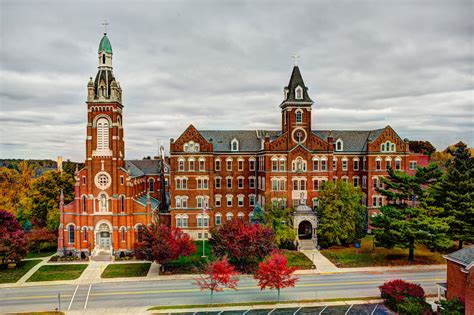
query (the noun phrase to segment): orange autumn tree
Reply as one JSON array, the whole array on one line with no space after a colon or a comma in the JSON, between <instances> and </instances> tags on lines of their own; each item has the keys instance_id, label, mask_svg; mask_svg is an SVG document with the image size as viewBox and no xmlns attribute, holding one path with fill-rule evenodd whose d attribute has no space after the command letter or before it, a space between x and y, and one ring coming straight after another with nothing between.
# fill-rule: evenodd
<instances>
[{"instance_id":1,"label":"orange autumn tree","mask_svg":"<svg viewBox=\"0 0 474 315\"><path fill-rule=\"evenodd\" d=\"M259 268L254 276L256 280L257 280L261 290L262 290L268 287L270 289L276 289L278 292L278 301L280 301L280 290L287 287L294 287L298 279L293 274L296 269L295 267L289 267L287 259L280 251L275 251L262 262L259 264Z\"/></svg>"},{"instance_id":2,"label":"orange autumn tree","mask_svg":"<svg viewBox=\"0 0 474 315\"><path fill-rule=\"evenodd\" d=\"M232 289L236 290L236 287L239 279L235 277L237 274L234 267L228 261L226 257L225 258L208 263L204 269L202 276L196 280L196 282L201 291L210 290L211 292L211 305L213 302L213 298L214 292L222 291L226 288Z\"/></svg>"}]
</instances>

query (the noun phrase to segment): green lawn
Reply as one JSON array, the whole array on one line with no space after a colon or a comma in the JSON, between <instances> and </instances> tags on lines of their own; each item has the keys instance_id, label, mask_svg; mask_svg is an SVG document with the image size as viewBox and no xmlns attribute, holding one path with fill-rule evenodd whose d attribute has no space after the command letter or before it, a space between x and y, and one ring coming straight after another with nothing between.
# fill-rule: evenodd
<instances>
[{"instance_id":1,"label":"green lawn","mask_svg":"<svg viewBox=\"0 0 474 315\"><path fill-rule=\"evenodd\" d=\"M36 251L29 252L26 258L38 258L51 256L57 253L56 249L51 251L39 252L39 253Z\"/></svg>"},{"instance_id":2,"label":"green lawn","mask_svg":"<svg viewBox=\"0 0 474 315\"><path fill-rule=\"evenodd\" d=\"M150 268L151 263L123 263L125 264L119 263L121 264L110 264L106 267L101 276L103 278L108 278L129 277L142 277L146 276Z\"/></svg>"},{"instance_id":3,"label":"green lawn","mask_svg":"<svg viewBox=\"0 0 474 315\"><path fill-rule=\"evenodd\" d=\"M358 253L354 247L346 248L337 247L328 249L321 250L321 253L337 266L342 268L349 267L389 266L397 266L408 265L408 249L401 249L397 248L391 249L387 249L380 247L376 247L373 250L373 236L367 236L362 240L361 247ZM440 252L433 252L423 246L418 246L415 250L415 260L414 264L444 264L445 260Z\"/></svg>"},{"instance_id":4,"label":"green lawn","mask_svg":"<svg viewBox=\"0 0 474 315\"><path fill-rule=\"evenodd\" d=\"M212 256L211 257L209 244L206 240L204 246L206 258L201 257L203 252L203 241L195 241L196 248L196 252L192 255L188 256L182 256L178 259L170 262L166 265L164 274L191 274L200 272L200 267L204 264L210 260L214 260L216 258Z\"/></svg>"},{"instance_id":5,"label":"green lawn","mask_svg":"<svg viewBox=\"0 0 474 315\"><path fill-rule=\"evenodd\" d=\"M37 260L29 260L21 261L21 262L17 264L16 268L10 269L8 269L6 265L0 265L0 283L14 283L16 282L25 274L32 268L36 265L42 261L39 259Z\"/></svg>"},{"instance_id":6,"label":"green lawn","mask_svg":"<svg viewBox=\"0 0 474 315\"><path fill-rule=\"evenodd\" d=\"M88 264L70 264L66 265L47 265L43 266L30 277L26 282L43 281L68 280L73 280L79 278L83 271L87 268Z\"/></svg>"},{"instance_id":7,"label":"green lawn","mask_svg":"<svg viewBox=\"0 0 474 315\"><path fill-rule=\"evenodd\" d=\"M312 262L307 256L302 253L297 251L283 250L283 254L287 257L288 261L288 266L292 267L296 267L298 269L311 269L311 268L313 264Z\"/></svg>"}]
</instances>

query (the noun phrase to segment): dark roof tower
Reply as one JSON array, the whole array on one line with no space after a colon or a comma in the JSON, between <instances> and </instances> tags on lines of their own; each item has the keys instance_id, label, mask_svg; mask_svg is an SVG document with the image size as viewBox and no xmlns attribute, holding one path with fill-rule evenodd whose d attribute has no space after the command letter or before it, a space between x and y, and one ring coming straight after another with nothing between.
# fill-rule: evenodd
<instances>
[{"instance_id":1,"label":"dark roof tower","mask_svg":"<svg viewBox=\"0 0 474 315\"><path fill-rule=\"evenodd\" d=\"M292 72L288 85L284 89L284 99L280 106L282 108L288 105L292 104L303 105L307 105L311 106L313 103L312 99L308 96L308 89L305 85L299 67L295 65Z\"/></svg>"}]
</instances>

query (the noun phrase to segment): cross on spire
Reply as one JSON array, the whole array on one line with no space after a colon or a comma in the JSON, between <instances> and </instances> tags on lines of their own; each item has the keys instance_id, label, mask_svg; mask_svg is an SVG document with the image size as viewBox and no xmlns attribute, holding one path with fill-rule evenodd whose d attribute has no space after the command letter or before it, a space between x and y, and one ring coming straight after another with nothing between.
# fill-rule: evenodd
<instances>
[{"instance_id":1,"label":"cross on spire","mask_svg":"<svg viewBox=\"0 0 474 315\"><path fill-rule=\"evenodd\" d=\"M102 24L104 27L104 34L107 34L107 27L109 24L105 18L104 21Z\"/></svg>"},{"instance_id":2,"label":"cross on spire","mask_svg":"<svg viewBox=\"0 0 474 315\"><path fill-rule=\"evenodd\" d=\"M297 66L298 64L298 60L300 57L300 56L296 54L291 56L293 57L291 58L294 58L294 65Z\"/></svg>"}]
</instances>

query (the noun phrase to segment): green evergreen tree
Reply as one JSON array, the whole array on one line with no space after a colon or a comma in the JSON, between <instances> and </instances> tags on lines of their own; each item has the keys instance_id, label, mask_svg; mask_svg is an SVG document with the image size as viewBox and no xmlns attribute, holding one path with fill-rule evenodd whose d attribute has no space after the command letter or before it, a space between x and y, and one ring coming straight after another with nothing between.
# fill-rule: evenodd
<instances>
[{"instance_id":1,"label":"green evergreen tree","mask_svg":"<svg viewBox=\"0 0 474 315\"><path fill-rule=\"evenodd\" d=\"M380 214L372 218L371 224L374 228L373 232L375 236L376 244L386 248L400 247L409 249L408 261L414 261L414 252L416 244L423 244L435 249L442 249L449 248L452 244L447 234L449 227L450 218L444 218L438 217L442 211L437 207L428 206L431 196L427 189L438 181L442 174L436 165L432 164L424 168L418 168L412 177L400 171L388 170L389 177L381 179L386 188L381 189L377 189L382 195L386 197L388 204L380 208Z\"/></svg>"},{"instance_id":2,"label":"green evergreen tree","mask_svg":"<svg viewBox=\"0 0 474 315\"><path fill-rule=\"evenodd\" d=\"M338 245L347 245L362 237L364 233L364 222L366 215L366 208L360 203L364 195L359 187L355 187L348 183L339 180L337 183L327 182L319 192L319 201L318 214L319 222L317 231L319 243L323 246Z\"/></svg>"},{"instance_id":3,"label":"green evergreen tree","mask_svg":"<svg viewBox=\"0 0 474 315\"><path fill-rule=\"evenodd\" d=\"M459 241L459 249L461 249L464 242L474 243L474 159L471 155L465 144L461 142L456 145L455 149L451 152L455 158L447 162L447 168L446 172L439 183L434 186L435 202L434 204L444 209L443 216L451 216L455 218L450 224L448 235L454 240Z\"/></svg>"}]
</instances>

